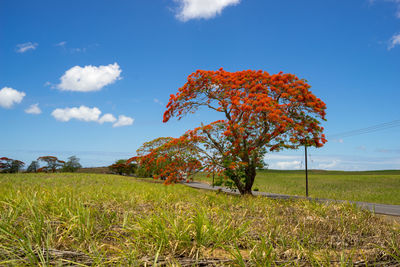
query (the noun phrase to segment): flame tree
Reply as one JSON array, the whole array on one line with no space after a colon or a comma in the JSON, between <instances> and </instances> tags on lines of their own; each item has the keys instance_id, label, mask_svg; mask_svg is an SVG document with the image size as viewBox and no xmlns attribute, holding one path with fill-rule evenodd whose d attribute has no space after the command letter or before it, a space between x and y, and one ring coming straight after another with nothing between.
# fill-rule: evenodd
<instances>
[{"instance_id":1,"label":"flame tree","mask_svg":"<svg viewBox=\"0 0 400 267\"><path fill-rule=\"evenodd\" d=\"M135 173L137 168L137 164L133 162L129 162L129 164L126 159L121 159L119 160L118 160L113 164L108 167L111 172L116 174L123 175L130 175Z\"/></svg>"},{"instance_id":2,"label":"flame tree","mask_svg":"<svg viewBox=\"0 0 400 267\"><path fill-rule=\"evenodd\" d=\"M165 180L165 184L168 184L187 179L190 179L196 173L202 169L202 167L200 155L194 139L190 139L185 135L179 138L165 137L161 137L145 143L137 150L137 157L130 158L127 163L134 161L139 163L139 168L143 168L145 172L157 179L158 178Z\"/></svg>"},{"instance_id":3,"label":"flame tree","mask_svg":"<svg viewBox=\"0 0 400 267\"><path fill-rule=\"evenodd\" d=\"M265 153L287 149L295 149L302 145L321 147L326 141L320 122L325 119L326 104L310 92L310 84L292 74L279 73L272 75L264 71L251 71L228 72L221 69L217 71L205 71L199 70L189 76L187 81L175 95L171 95L164 115L163 122L167 122L175 116L178 120L189 113L193 113L200 108L208 108L219 114L223 119L202 126L186 133L183 138L194 141L204 156L200 157L206 164L208 168L218 167L227 177L233 181L241 194L250 194L256 174L256 168L262 165Z\"/></svg>"},{"instance_id":4,"label":"flame tree","mask_svg":"<svg viewBox=\"0 0 400 267\"><path fill-rule=\"evenodd\" d=\"M63 167L65 163L65 161L59 160L57 157L53 156L44 156L37 158L37 161L41 161L46 163L47 165L37 170L37 172L50 172L50 171L54 173L55 172Z\"/></svg>"},{"instance_id":5,"label":"flame tree","mask_svg":"<svg viewBox=\"0 0 400 267\"><path fill-rule=\"evenodd\" d=\"M25 163L21 161L12 159L5 157L1 157L0 160L0 172L7 173L15 173L19 172L21 168L25 165Z\"/></svg>"}]
</instances>

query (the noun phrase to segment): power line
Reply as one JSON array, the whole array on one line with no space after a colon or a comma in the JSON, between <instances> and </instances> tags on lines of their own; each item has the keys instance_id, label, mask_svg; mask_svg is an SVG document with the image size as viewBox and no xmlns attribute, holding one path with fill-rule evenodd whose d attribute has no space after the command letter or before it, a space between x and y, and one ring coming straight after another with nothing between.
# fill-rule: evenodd
<instances>
[{"instance_id":1,"label":"power line","mask_svg":"<svg viewBox=\"0 0 400 267\"><path fill-rule=\"evenodd\" d=\"M388 129L400 126L400 120L394 120L394 121L383 123L364 128L359 129L345 132L331 135L328 135L329 138L340 138L352 136L369 133L379 131Z\"/></svg>"}]
</instances>

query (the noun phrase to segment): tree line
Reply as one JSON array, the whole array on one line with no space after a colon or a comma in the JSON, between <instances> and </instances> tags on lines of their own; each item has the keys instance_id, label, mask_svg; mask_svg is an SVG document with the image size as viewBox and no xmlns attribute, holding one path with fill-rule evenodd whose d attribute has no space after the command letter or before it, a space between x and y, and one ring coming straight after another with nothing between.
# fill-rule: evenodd
<instances>
[{"instance_id":1,"label":"tree line","mask_svg":"<svg viewBox=\"0 0 400 267\"><path fill-rule=\"evenodd\" d=\"M37 160L32 161L28 167L26 168L25 172L31 173L42 172L74 172L83 166L79 163L80 159L75 156L69 157L67 161L63 161L54 156L42 156L37 158ZM0 173L16 173L24 170L25 163L19 160L8 158L3 156L0 160ZM45 164L41 168L41 164Z\"/></svg>"}]
</instances>

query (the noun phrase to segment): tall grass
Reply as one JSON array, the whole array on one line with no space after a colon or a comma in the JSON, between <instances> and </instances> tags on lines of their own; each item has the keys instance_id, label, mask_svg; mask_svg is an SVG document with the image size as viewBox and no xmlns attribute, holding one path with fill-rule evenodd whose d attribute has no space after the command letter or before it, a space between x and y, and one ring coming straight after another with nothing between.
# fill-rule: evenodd
<instances>
[{"instance_id":1,"label":"tall grass","mask_svg":"<svg viewBox=\"0 0 400 267\"><path fill-rule=\"evenodd\" d=\"M129 265L134 266L160 264L192 265L203 264L247 266L306 265L324 266L333 264L342 265L357 262L373 264L379 262L392 263L399 261L400 233L399 227L381 219L368 212L346 204L326 205L305 201L278 201L254 197L238 197L196 190L179 185L170 186L136 181L132 178L109 175L89 174L1 174L0 179L0 265L59 265L64 264L95 265Z\"/></svg>"},{"instance_id":2,"label":"tall grass","mask_svg":"<svg viewBox=\"0 0 400 267\"><path fill-rule=\"evenodd\" d=\"M311 197L370 202L392 204L396 204L400 205L400 170L374 171L353 172L337 171L329 171L311 170L309 173L309 193ZM297 170L293 171L265 170L257 171L254 187L261 191L280 194L299 195L305 195L305 172ZM196 180L212 183L212 178L206 176L203 172L195 177Z\"/></svg>"}]
</instances>

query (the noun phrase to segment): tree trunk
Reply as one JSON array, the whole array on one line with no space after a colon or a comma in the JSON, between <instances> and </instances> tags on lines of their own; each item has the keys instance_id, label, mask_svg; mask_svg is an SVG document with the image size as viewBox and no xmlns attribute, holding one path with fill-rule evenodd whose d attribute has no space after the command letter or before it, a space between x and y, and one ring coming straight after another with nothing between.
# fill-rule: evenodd
<instances>
[{"instance_id":1,"label":"tree trunk","mask_svg":"<svg viewBox=\"0 0 400 267\"><path fill-rule=\"evenodd\" d=\"M240 192L242 196L243 195L252 195L251 187L250 189L246 188L244 188L244 191Z\"/></svg>"},{"instance_id":2,"label":"tree trunk","mask_svg":"<svg viewBox=\"0 0 400 267\"><path fill-rule=\"evenodd\" d=\"M235 183L235 184L239 191L241 195L252 195L252 190L251 190L254 183L255 178L256 174L256 168L253 166L249 166L245 169L246 179L245 177L245 182L243 185L242 181L240 181L239 177L235 176L234 177L230 177Z\"/></svg>"},{"instance_id":3,"label":"tree trunk","mask_svg":"<svg viewBox=\"0 0 400 267\"><path fill-rule=\"evenodd\" d=\"M250 165L250 166L247 167L245 171L246 175L246 179L244 189L244 194L248 194L252 195L252 186L253 186L256 174L256 169L255 167Z\"/></svg>"},{"instance_id":4,"label":"tree trunk","mask_svg":"<svg viewBox=\"0 0 400 267\"><path fill-rule=\"evenodd\" d=\"M228 176L235 184L239 191L241 195L244 195L245 193L245 186L240 180L240 178L235 175L233 176Z\"/></svg>"}]
</instances>

